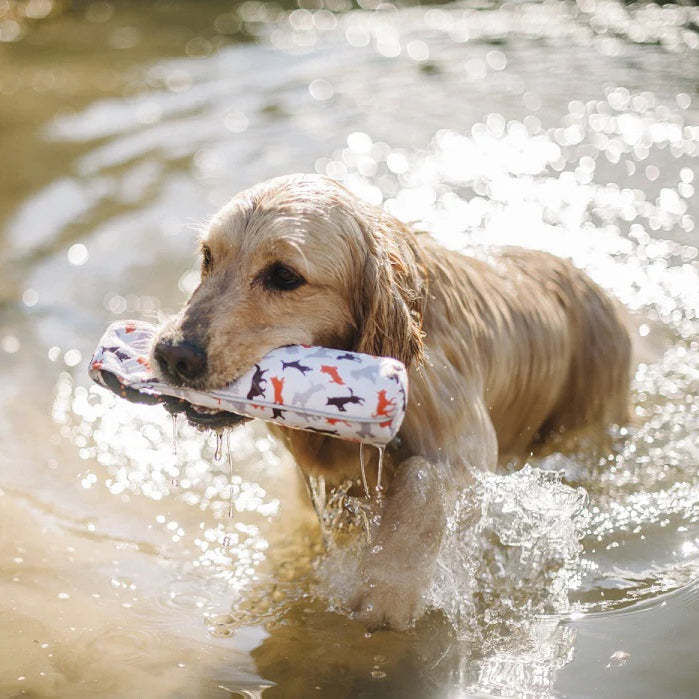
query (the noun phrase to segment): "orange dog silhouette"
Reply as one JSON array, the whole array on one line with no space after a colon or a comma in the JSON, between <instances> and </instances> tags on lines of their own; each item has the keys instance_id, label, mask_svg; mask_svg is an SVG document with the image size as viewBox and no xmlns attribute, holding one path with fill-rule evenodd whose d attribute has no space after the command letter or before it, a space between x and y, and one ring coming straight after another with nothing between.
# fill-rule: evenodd
<instances>
[{"instance_id":1,"label":"orange dog silhouette","mask_svg":"<svg viewBox=\"0 0 699 699\"><path fill-rule=\"evenodd\" d=\"M376 418L379 417L389 417L395 408L395 399L387 399L386 390L380 390L378 393L378 402L376 412L372 416Z\"/></svg>"},{"instance_id":2,"label":"orange dog silhouette","mask_svg":"<svg viewBox=\"0 0 699 699\"><path fill-rule=\"evenodd\" d=\"M345 383L339 374L337 367L328 365L321 365L321 373L327 374L330 378L331 382L340 385L345 385Z\"/></svg>"},{"instance_id":3,"label":"orange dog silhouette","mask_svg":"<svg viewBox=\"0 0 699 699\"><path fill-rule=\"evenodd\" d=\"M348 421L340 418L324 418L326 419L326 423L330 425L335 425L341 422L350 427L353 425Z\"/></svg>"},{"instance_id":4,"label":"orange dog silhouette","mask_svg":"<svg viewBox=\"0 0 699 699\"><path fill-rule=\"evenodd\" d=\"M284 378L280 378L273 376L271 379L274 391L274 404L284 405L283 399L282 392L284 384Z\"/></svg>"}]
</instances>

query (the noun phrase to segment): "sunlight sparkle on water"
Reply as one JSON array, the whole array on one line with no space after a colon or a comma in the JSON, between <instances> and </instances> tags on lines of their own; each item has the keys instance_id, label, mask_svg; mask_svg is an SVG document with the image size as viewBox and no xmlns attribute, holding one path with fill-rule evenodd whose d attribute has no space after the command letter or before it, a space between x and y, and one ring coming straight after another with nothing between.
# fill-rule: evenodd
<instances>
[{"instance_id":1,"label":"sunlight sparkle on water","mask_svg":"<svg viewBox=\"0 0 699 699\"><path fill-rule=\"evenodd\" d=\"M156 521L174 544L193 545L201 553L191 564L196 568L216 569L218 575L237 588L246 585L254 578L254 571L266 558L267 542L256 525L243 521L246 516L259 516L265 520L278 514L279 500L268 498L265 490L256 483L214 468L214 450L220 446L203 440L194 428L176 422L162 409L128 403L98 387L74 386L69 374L63 374L59 381L54 408L54 420L61 425L64 437L74 443L105 470L104 484L113 495L145 496L156 502L172 496L187 509L193 508L207 518L199 522L199 534L182 526L178 520L158 515ZM244 435L229 436L236 459L242 463L262 455ZM104 478L92 472L83 477L81 484L84 488L99 486ZM176 435L178 467L173 465L173 427ZM229 507L236 513L237 521L227 522Z\"/></svg>"}]
</instances>

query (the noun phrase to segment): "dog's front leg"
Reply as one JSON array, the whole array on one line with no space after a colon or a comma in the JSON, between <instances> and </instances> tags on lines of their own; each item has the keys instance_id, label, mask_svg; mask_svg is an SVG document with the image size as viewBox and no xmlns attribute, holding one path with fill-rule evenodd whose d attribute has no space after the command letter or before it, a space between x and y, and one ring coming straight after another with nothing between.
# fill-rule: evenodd
<instances>
[{"instance_id":1,"label":"dog's front leg","mask_svg":"<svg viewBox=\"0 0 699 699\"><path fill-rule=\"evenodd\" d=\"M444 529L448 496L441 478L443 469L421 457L413 457L399 464L382 509L381 520L360 562L361 578L360 586L351 602L357 617L371 629L387 627L403 630L424 611L424 593L430 580Z\"/></svg>"},{"instance_id":2,"label":"dog's front leg","mask_svg":"<svg viewBox=\"0 0 699 699\"><path fill-rule=\"evenodd\" d=\"M433 443L422 443L418 448L432 457L412 456L397 466L382 509L380 521L361 560L361 585L351 602L357 616L371 628L407 628L425 609L425 597L434 569L448 518L462 489L472 481L472 470L493 470L497 461L497 441L495 431L482 398L465 387L461 392L463 400L452 405L449 414L434 408L424 413L440 416L439 425L428 426L427 433L440 438ZM421 385L418 380L413 382L417 405L431 407L429 402L436 393ZM419 411L407 426L409 431L417 432L416 421L425 420ZM447 416L454 422L445 425Z\"/></svg>"}]
</instances>

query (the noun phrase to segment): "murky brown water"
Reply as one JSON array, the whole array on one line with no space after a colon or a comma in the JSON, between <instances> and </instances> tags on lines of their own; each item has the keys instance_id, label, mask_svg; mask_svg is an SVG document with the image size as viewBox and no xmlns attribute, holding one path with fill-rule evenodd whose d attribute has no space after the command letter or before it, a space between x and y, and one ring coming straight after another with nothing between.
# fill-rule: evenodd
<instances>
[{"instance_id":1,"label":"murky brown water","mask_svg":"<svg viewBox=\"0 0 699 699\"><path fill-rule=\"evenodd\" d=\"M575 3L451 4L436 7L354 8L342 0L286 8L255 2L86 3L56 17L15 26L0 22L0 47L0 379L4 408L0 420L0 688L2 696L234 696L425 697L494 696L696 696L699 611L699 281L696 181L699 146L699 15L696 8L579 0ZM641 316L640 332L657 346L633 382L638 426L616 431L616 450L599 464L586 455L552 455L517 473L486 476L458 503L427 598L432 610L410 633L365 633L343 610L343 583L352 571L352 552L338 547L316 566L322 546L318 524L292 463L257 424L230 435L233 479L225 456L215 459L215 441L179 423L174 455L171 420L161 409L132 406L88 385L85 363L107 320L132 316L150 319L177 308L193 285L196 228L235 192L256 181L292 171L326 172L402 218L428 228L448 246L475 250L483 243L517 243L568 255Z\"/></svg>"}]
</instances>

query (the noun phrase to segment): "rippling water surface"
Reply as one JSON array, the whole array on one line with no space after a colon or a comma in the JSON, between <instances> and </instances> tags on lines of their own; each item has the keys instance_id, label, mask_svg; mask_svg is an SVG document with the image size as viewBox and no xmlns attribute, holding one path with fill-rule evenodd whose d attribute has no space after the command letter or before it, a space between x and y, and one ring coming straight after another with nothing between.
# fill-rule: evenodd
<instances>
[{"instance_id":1,"label":"rippling water surface","mask_svg":"<svg viewBox=\"0 0 699 699\"><path fill-rule=\"evenodd\" d=\"M0 12L0 139L5 165L0 176L0 381L5 408L0 419L0 690L6 696L421 696L695 696L697 683L696 644L699 621L699 277L696 182L699 147L699 12L692 7L583 0L557 3L461 3L415 6L321 0L285 8L268 3L85 3L51 16L52 2L27 3L28 19ZM610 454L551 454L516 470L482 475L456 504L425 601L428 612L409 633L367 632L345 610L360 506L341 493L316 494L325 536L291 460L256 423L229 434L222 444L155 409L127 404L87 383L85 363L107 320L130 317L154 319L177 309L197 282L194 254L197 229L234 193L258 180L293 171L317 171L339 179L361 196L433 233L444 245L481 256L485 244L519 244L567 255L630 308L637 320L641 362L633 383L634 423L613 429ZM343 521L347 532L326 531L330 521Z\"/></svg>"}]
</instances>

